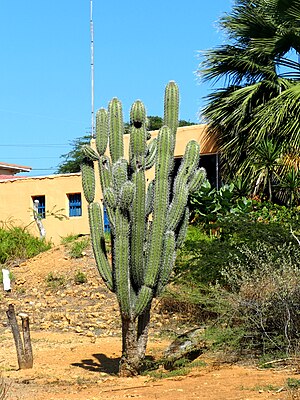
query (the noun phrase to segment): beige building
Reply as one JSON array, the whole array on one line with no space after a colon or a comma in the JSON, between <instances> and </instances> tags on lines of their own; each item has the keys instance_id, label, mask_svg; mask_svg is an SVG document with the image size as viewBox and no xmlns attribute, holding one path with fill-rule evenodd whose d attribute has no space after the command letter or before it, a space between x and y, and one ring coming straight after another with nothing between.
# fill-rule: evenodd
<instances>
[{"instance_id":1,"label":"beige building","mask_svg":"<svg viewBox=\"0 0 300 400\"><path fill-rule=\"evenodd\" d=\"M33 217L33 202L38 199L38 211L46 232L46 239L58 244L62 237L72 234L89 234L87 211L87 205L82 192L81 173L32 177L18 177L13 174L9 174L0 169L0 222L4 225L26 226L30 232L38 236L39 232ZM213 142L205 140L205 125L196 125L187 127L178 128L177 139L175 151L175 169L179 164L188 140L195 139L200 143L201 155L200 165L206 168L209 177L213 185L218 185L218 158L217 149ZM128 154L129 135L124 135L124 141L125 155ZM102 194L98 186L95 196L102 202ZM154 171L150 170L147 178L152 179ZM156 137L158 132L153 131L151 136ZM26 171L18 169L16 165L16 172Z\"/></svg>"}]
</instances>

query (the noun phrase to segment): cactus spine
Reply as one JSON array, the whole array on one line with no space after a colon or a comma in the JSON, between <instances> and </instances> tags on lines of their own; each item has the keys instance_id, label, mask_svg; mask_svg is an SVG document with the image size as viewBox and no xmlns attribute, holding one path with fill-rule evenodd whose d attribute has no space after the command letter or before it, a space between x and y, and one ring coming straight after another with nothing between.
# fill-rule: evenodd
<instances>
[{"instance_id":1,"label":"cactus spine","mask_svg":"<svg viewBox=\"0 0 300 400\"><path fill-rule=\"evenodd\" d=\"M198 169L199 153L199 145L195 140L188 143L177 177L173 176L174 151L178 119L179 96L177 84L173 81L166 85L164 107L164 125L160 130L157 138L149 141L149 135L146 128L147 124L146 109L139 99L133 104L130 113L131 126L129 148L128 161L124 158L122 105L117 98L112 99L108 107L108 113L103 109L99 110L96 117L96 150L83 146L84 161L82 167L82 174L84 194L89 205L89 218L93 248L98 269L107 287L117 294L122 320L123 332L123 353L120 370L123 375L132 375L136 373L145 354L151 304L153 298L161 293L168 282L175 261L176 249L183 243L188 222L189 212L187 207L188 195L199 187L205 177L204 170ZM94 162L98 162L103 197L110 221L113 252L111 265L106 253L100 206L95 200L95 181ZM155 164L155 177L147 187L145 172ZM110 157L105 156L108 143Z\"/></svg>"}]
</instances>

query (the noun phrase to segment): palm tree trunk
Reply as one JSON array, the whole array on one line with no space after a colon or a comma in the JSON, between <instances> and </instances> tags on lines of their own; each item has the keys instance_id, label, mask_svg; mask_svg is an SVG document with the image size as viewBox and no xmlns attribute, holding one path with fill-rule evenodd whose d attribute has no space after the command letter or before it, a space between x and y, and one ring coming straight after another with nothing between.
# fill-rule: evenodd
<instances>
[{"instance_id":1,"label":"palm tree trunk","mask_svg":"<svg viewBox=\"0 0 300 400\"><path fill-rule=\"evenodd\" d=\"M271 173L267 174L269 175L268 177L268 181L269 197L269 201L272 202L272 175Z\"/></svg>"}]
</instances>

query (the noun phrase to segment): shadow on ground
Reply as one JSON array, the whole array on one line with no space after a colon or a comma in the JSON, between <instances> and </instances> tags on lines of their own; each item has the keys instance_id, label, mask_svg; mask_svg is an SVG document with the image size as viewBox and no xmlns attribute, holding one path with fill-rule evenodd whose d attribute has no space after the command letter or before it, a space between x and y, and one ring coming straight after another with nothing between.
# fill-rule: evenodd
<instances>
[{"instance_id":1,"label":"shadow on ground","mask_svg":"<svg viewBox=\"0 0 300 400\"><path fill-rule=\"evenodd\" d=\"M80 367L89 371L94 372L103 372L105 373L114 375L118 373L119 367L120 358L110 358L108 357L104 354L93 354L94 359L85 359L78 363L73 363L70 365Z\"/></svg>"},{"instance_id":2,"label":"shadow on ground","mask_svg":"<svg viewBox=\"0 0 300 400\"><path fill-rule=\"evenodd\" d=\"M92 372L103 372L112 375L118 375L119 369L120 357L116 358L108 358L105 354L93 354L94 359L85 359L80 362L70 364L73 366L79 367ZM146 356L142 370L148 369L152 369L151 366L155 365L153 356Z\"/></svg>"}]
</instances>

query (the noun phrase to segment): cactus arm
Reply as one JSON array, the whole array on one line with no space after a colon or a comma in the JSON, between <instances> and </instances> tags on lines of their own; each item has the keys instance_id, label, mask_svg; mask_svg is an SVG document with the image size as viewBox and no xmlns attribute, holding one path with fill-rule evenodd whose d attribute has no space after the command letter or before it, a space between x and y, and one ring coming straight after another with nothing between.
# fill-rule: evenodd
<instances>
[{"instance_id":1,"label":"cactus arm","mask_svg":"<svg viewBox=\"0 0 300 400\"><path fill-rule=\"evenodd\" d=\"M142 101L140 100L136 100L133 104L130 111L130 124L136 128L141 128L142 126L146 129L147 120L145 107Z\"/></svg>"},{"instance_id":2,"label":"cactus arm","mask_svg":"<svg viewBox=\"0 0 300 400\"><path fill-rule=\"evenodd\" d=\"M143 170L139 170L133 174L132 179L135 185L134 197L133 198L131 213L131 267L132 277L135 287L139 287L143 284L144 274L144 257L143 250L144 252L145 229L145 201L145 194L146 190L145 175Z\"/></svg>"},{"instance_id":3,"label":"cactus arm","mask_svg":"<svg viewBox=\"0 0 300 400\"><path fill-rule=\"evenodd\" d=\"M194 176L190 179L189 184L189 193L191 194L197 192L204 181L205 181L206 177L206 172L204 168L199 168L196 172Z\"/></svg>"},{"instance_id":4,"label":"cactus arm","mask_svg":"<svg viewBox=\"0 0 300 400\"><path fill-rule=\"evenodd\" d=\"M179 103L179 92L178 87L174 81L170 81L167 85L165 89L164 106L164 125L167 125L170 129L173 136L175 137L178 125Z\"/></svg>"},{"instance_id":5,"label":"cactus arm","mask_svg":"<svg viewBox=\"0 0 300 400\"><path fill-rule=\"evenodd\" d=\"M167 219L167 225L168 229L175 231L184 213L185 208L187 204L189 194L188 189L185 185L182 185L177 187L176 195L174 196L171 204L169 208Z\"/></svg>"},{"instance_id":6,"label":"cactus arm","mask_svg":"<svg viewBox=\"0 0 300 400\"><path fill-rule=\"evenodd\" d=\"M105 152L107 147L108 141L108 117L107 112L106 110L102 108L102 109L98 110L96 114L96 147L98 152L100 156L104 155Z\"/></svg>"},{"instance_id":7,"label":"cactus arm","mask_svg":"<svg viewBox=\"0 0 300 400\"><path fill-rule=\"evenodd\" d=\"M130 166L133 171L135 171L143 167L144 167L145 161L146 144L145 135L145 130L142 128L137 129L139 128L131 127L130 138L129 152Z\"/></svg>"},{"instance_id":8,"label":"cactus arm","mask_svg":"<svg viewBox=\"0 0 300 400\"><path fill-rule=\"evenodd\" d=\"M134 316L136 317L142 314L152 300L153 298L153 290L150 288L144 285L143 285L140 290L137 297L135 306L134 311Z\"/></svg>"},{"instance_id":9,"label":"cactus arm","mask_svg":"<svg viewBox=\"0 0 300 400\"><path fill-rule=\"evenodd\" d=\"M190 140L192 141L189 141L186 147L184 156L183 157L175 182L184 179L186 183L195 173L199 163L200 148L198 143L194 140Z\"/></svg>"},{"instance_id":10,"label":"cactus arm","mask_svg":"<svg viewBox=\"0 0 300 400\"><path fill-rule=\"evenodd\" d=\"M122 210L126 211L131 208L131 206L134 194L135 184L130 181L126 181L121 188L119 198L119 205Z\"/></svg>"},{"instance_id":11,"label":"cactus arm","mask_svg":"<svg viewBox=\"0 0 300 400\"><path fill-rule=\"evenodd\" d=\"M170 158L171 132L169 128L165 126L160 129L158 140L158 152L156 161L156 165L154 189L154 198L153 217L151 235L149 248L149 252L147 260L145 280L145 285L151 288L155 287L157 280L162 250L164 233L166 224L166 210L168 206L169 196L169 180Z\"/></svg>"},{"instance_id":12,"label":"cactus arm","mask_svg":"<svg viewBox=\"0 0 300 400\"><path fill-rule=\"evenodd\" d=\"M173 231L166 231L165 236L163 254L162 261L162 265L159 277L156 295L160 295L168 282L175 262L176 254L175 250L176 246L175 236Z\"/></svg>"},{"instance_id":13,"label":"cactus arm","mask_svg":"<svg viewBox=\"0 0 300 400\"><path fill-rule=\"evenodd\" d=\"M145 164L145 168L146 170L152 168L152 167L154 164L156 159L157 149L157 140L155 137L150 143L148 147L146 157Z\"/></svg>"},{"instance_id":14,"label":"cactus arm","mask_svg":"<svg viewBox=\"0 0 300 400\"><path fill-rule=\"evenodd\" d=\"M113 286L112 271L106 255L105 241L104 236L102 215L101 211L101 207L99 203L93 203L88 206L89 220L91 232L92 245L97 267L100 274L107 287L113 292Z\"/></svg>"},{"instance_id":15,"label":"cactus arm","mask_svg":"<svg viewBox=\"0 0 300 400\"><path fill-rule=\"evenodd\" d=\"M123 143L123 137L124 131L123 118L122 107L121 103L117 98L113 98L109 104L108 109L108 116L109 138L109 142L110 154L113 164L119 159L123 157L124 150Z\"/></svg>"},{"instance_id":16,"label":"cactus arm","mask_svg":"<svg viewBox=\"0 0 300 400\"><path fill-rule=\"evenodd\" d=\"M174 81L170 81L167 85L165 89L164 106L164 124L170 128L172 135L172 142L170 150L170 156L172 157L171 164L173 167L174 159L173 161L175 147L177 127L178 127L179 103L179 90L177 85Z\"/></svg>"},{"instance_id":17,"label":"cactus arm","mask_svg":"<svg viewBox=\"0 0 300 400\"><path fill-rule=\"evenodd\" d=\"M93 202L95 197L95 180L94 165L93 161L89 160L88 158L84 158L84 159L81 165L82 181L82 183L84 195L86 199L89 204Z\"/></svg>"},{"instance_id":18,"label":"cactus arm","mask_svg":"<svg viewBox=\"0 0 300 400\"><path fill-rule=\"evenodd\" d=\"M188 187L188 182L189 180L195 172L199 162L199 144L195 141L190 141L187 145L184 156L181 163L178 173L175 179L173 191L174 193L171 204L168 211L167 225L169 229L175 231L179 223L181 218L184 213L185 208L187 204L189 192Z\"/></svg>"},{"instance_id":19,"label":"cactus arm","mask_svg":"<svg viewBox=\"0 0 300 400\"><path fill-rule=\"evenodd\" d=\"M112 188L110 187L109 187L105 189L103 194L104 200L104 204L105 202L106 207L112 210L116 208L117 204L117 200L114 192Z\"/></svg>"},{"instance_id":20,"label":"cactus arm","mask_svg":"<svg viewBox=\"0 0 300 400\"><path fill-rule=\"evenodd\" d=\"M81 147L81 151L84 157L85 157L91 161L97 161L99 160L99 156L97 152L89 145L84 145Z\"/></svg>"},{"instance_id":21,"label":"cactus arm","mask_svg":"<svg viewBox=\"0 0 300 400\"><path fill-rule=\"evenodd\" d=\"M132 181L135 185L135 189L133 199L132 206L130 210L131 220L131 275L133 282L133 284L136 289L140 288L143 283L144 271L144 256L143 252L144 248L145 228L145 221L146 185L144 169L145 165L145 158L147 146L146 141L147 136L146 127L146 111L142 102L139 100L132 105L130 113L130 120L131 124L129 152L130 166L133 173L131 177Z\"/></svg>"},{"instance_id":22,"label":"cactus arm","mask_svg":"<svg viewBox=\"0 0 300 400\"><path fill-rule=\"evenodd\" d=\"M185 239L187 231L190 213L188 207L186 207L185 211L180 223L179 224L177 236L176 241L176 249L180 249L183 246Z\"/></svg>"},{"instance_id":23,"label":"cactus arm","mask_svg":"<svg viewBox=\"0 0 300 400\"><path fill-rule=\"evenodd\" d=\"M132 306L131 301L132 291L130 282L129 261L129 224L127 219L122 210L118 207L115 212L115 224L114 247L114 274L115 278L116 292L118 299L121 311L123 315L131 316L132 312Z\"/></svg>"},{"instance_id":24,"label":"cactus arm","mask_svg":"<svg viewBox=\"0 0 300 400\"><path fill-rule=\"evenodd\" d=\"M154 181L152 180L149 184L148 186L146 198L146 218L150 217L149 216L153 211L154 192Z\"/></svg>"},{"instance_id":25,"label":"cactus arm","mask_svg":"<svg viewBox=\"0 0 300 400\"><path fill-rule=\"evenodd\" d=\"M103 191L107 188L112 186L112 168L110 160L107 156L101 156L98 163L99 169L100 180L101 186Z\"/></svg>"},{"instance_id":26,"label":"cactus arm","mask_svg":"<svg viewBox=\"0 0 300 400\"><path fill-rule=\"evenodd\" d=\"M120 194L121 188L127 180L128 178L128 167L127 160L121 158L113 164L112 169L113 184L113 188L117 196L117 198Z\"/></svg>"}]
</instances>

